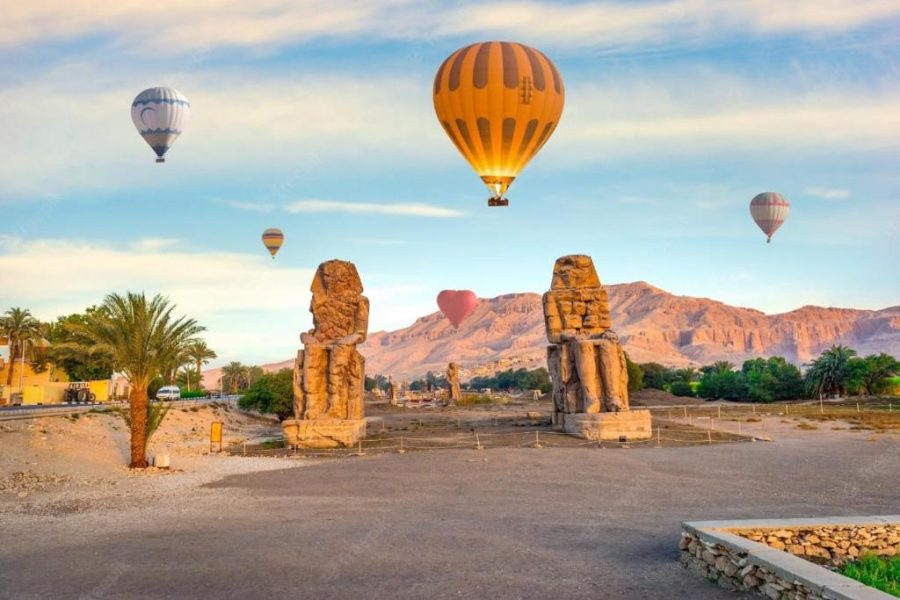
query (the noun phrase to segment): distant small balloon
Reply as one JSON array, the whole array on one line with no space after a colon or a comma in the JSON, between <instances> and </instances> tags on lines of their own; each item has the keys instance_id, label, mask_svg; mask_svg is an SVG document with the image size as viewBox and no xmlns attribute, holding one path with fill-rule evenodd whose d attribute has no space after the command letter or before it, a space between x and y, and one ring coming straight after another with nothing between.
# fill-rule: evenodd
<instances>
[{"instance_id":1,"label":"distant small balloon","mask_svg":"<svg viewBox=\"0 0 900 600\"><path fill-rule=\"evenodd\" d=\"M475 293L469 290L442 290L437 297L437 303L439 308L451 323L458 328L460 325L472 312L476 308L478 301Z\"/></svg>"},{"instance_id":2,"label":"distant small balloon","mask_svg":"<svg viewBox=\"0 0 900 600\"><path fill-rule=\"evenodd\" d=\"M190 104L185 96L173 88L165 87L155 87L144 90L134 99L131 109L131 115L133 123L147 144L153 149L157 156L156 162L160 163L165 162L165 155L178 137L183 131L189 119L190 111Z\"/></svg>"},{"instance_id":3,"label":"distant small balloon","mask_svg":"<svg viewBox=\"0 0 900 600\"><path fill-rule=\"evenodd\" d=\"M278 252L283 244L284 240L284 235L281 229L275 228L269 228L264 231L262 235L262 241L274 260L275 256Z\"/></svg>"},{"instance_id":4,"label":"distant small balloon","mask_svg":"<svg viewBox=\"0 0 900 600\"><path fill-rule=\"evenodd\" d=\"M767 243L771 243L771 238L788 217L790 205L787 199L780 194L773 192L765 192L757 195L753 198L750 204L750 208L751 216L759 227L767 235Z\"/></svg>"}]
</instances>

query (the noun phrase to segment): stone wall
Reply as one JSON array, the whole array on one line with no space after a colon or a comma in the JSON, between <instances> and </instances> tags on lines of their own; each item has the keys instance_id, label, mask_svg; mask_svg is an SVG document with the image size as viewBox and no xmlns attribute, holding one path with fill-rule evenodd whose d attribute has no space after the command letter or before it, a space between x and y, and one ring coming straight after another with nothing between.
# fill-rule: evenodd
<instances>
[{"instance_id":1,"label":"stone wall","mask_svg":"<svg viewBox=\"0 0 900 600\"><path fill-rule=\"evenodd\" d=\"M680 561L683 566L726 589L755 593L776 600L863 600L888 599L893 597L838 573L837 568L848 560L869 553L884 556L900 555L900 515L882 516L834 517L814 519L787 519L689 522L683 523L680 544Z\"/></svg>"},{"instance_id":2,"label":"stone wall","mask_svg":"<svg viewBox=\"0 0 900 600\"><path fill-rule=\"evenodd\" d=\"M900 554L900 525L868 526L826 526L801 529L759 529L731 530L731 532L753 541L765 544L773 548L786 551L816 563L839 567L848 561L870 553L880 556L895 556Z\"/></svg>"},{"instance_id":3,"label":"stone wall","mask_svg":"<svg viewBox=\"0 0 900 600\"><path fill-rule=\"evenodd\" d=\"M795 583L763 566L755 564L748 559L748 554L739 552L722 545L704 541L694 534L683 531L680 546L680 561L682 566L716 583L724 589L754 592L775 600L824 600L824 596L819 595L799 582Z\"/></svg>"}]
</instances>

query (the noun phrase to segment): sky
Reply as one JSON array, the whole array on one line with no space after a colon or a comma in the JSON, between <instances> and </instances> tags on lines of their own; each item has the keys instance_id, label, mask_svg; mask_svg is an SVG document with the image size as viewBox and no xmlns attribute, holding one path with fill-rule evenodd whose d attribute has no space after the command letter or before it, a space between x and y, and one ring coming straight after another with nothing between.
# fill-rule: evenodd
<instances>
[{"instance_id":1,"label":"sky","mask_svg":"<svg viewBox=\"0 0 900 600\"><path fill-rule=\"evenodd\" d=\"M335 257L356 262L372 306L370 330L397 329L436 309L433 299L441 289L473 289L480 297L548 289L554 259L569 253L591 254L604 284L643 280L676 294L707 297L776 314L809 304L874 309L900 304L900 198L900 0L717 0L434 2L395 0L230 0L178 1L7 0L0 31L0 310L20 305L45 321L99 303L108 292L162 293L202 324L220 363L236 359L251 364L289 359L310 323L308 286L318 263ZM512 40L540 48L557 66L566 84L566 110L552 138L511 187L509 208L487 208L487 190L440 129L431 102L433 76L441 62L459 47L483 40ZM174 86L191 100L191 122L160 166L130 120L130 101L151 86ZM778 191L791 201L791 216L769 245L749 217L749 199L762 191ZM275 261L270 259L259 238L266 227L282 227L287 240Z\"/></svg>"}]
</instances>

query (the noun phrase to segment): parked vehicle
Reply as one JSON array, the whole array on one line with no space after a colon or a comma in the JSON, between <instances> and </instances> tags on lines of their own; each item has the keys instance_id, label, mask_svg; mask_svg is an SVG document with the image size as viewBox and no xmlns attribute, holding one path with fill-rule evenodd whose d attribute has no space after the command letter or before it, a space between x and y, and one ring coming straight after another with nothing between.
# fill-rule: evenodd
<instances>
[{"instance_id":1,"label":"parked vehicle","mask_svg":"<svg viewBox=\"0 0 900 600\"><path fill-rule=\"evenodd\" d=\"M164 386L159 389L156 394L156 399L159 401L166 401L177 400L181 398L180 388L177 386L171 385L169 386Z\"/></svg>"}]
</instances>

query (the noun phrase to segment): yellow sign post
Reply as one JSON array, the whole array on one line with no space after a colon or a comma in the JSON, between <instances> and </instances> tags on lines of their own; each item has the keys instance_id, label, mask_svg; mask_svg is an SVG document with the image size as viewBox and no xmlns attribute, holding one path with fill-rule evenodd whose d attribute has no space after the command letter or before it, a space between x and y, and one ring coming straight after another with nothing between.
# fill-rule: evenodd
<instances>
[{"instance_id":1,"label":"yellow sign post","mask_svg":"<svg viewBox=\"0 0 900 600\"><path fill-rule=\"evenodd\" d=\"M217 451L222 452L223 431L223 422L219 421L215 421L211 423L210 444L210 452L214 452L213 451L214 444L218 443L219 447Z\"/></svg>"}]
</instances>

